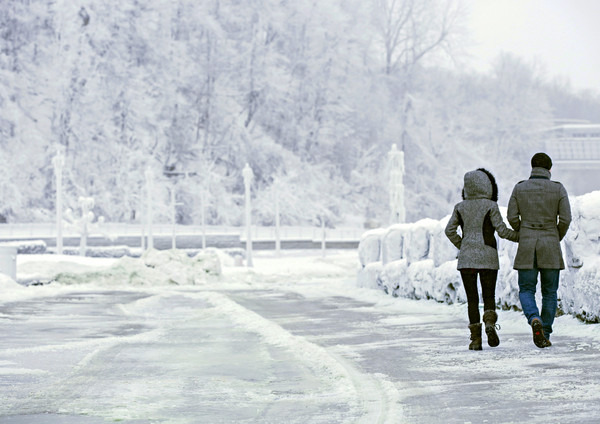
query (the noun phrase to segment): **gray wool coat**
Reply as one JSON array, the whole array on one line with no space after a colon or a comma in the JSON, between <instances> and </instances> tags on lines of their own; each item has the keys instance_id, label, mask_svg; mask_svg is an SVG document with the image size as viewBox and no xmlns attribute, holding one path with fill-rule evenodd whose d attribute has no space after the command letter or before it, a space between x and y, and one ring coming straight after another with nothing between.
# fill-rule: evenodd
<instances>
[{"instance_id":1,"label":"gray wool coat","mask_svg":"<svg viewBox=\"0 0 600 424\"><path fill-rule=\"evenodd\" d=\"M496 239L494 235L496 231L500 237L517 242L520 235L506 226L500 213L497 203L491 200L492 194L492 185L487 175L479 170L466 173L464 177L464 189L465 199L456 205L445 229L445 234L454 245L459 249L457 269L473 268L478 269L499 269L499 264ZM459 225L462 230L462 238L457 231Z\"/></svg>"},{"instance_id":2,"label":"gray wool coat","mask_svg":"<svg viewBox=\"0 0 600 424\"><path fill-rule=\"evenodd\" d=\"M513 190L508 206L507 218L511 226L520 233L519 244L513 267L515 269L534 269L534 255L537 257L537 268L560 269L565 269L560 243L567 232L571 221L571 211L567 191L560 182L550 180L550 171L543 168L532 168L530 179L517 183Z\"/></svg>"}]
</instances>

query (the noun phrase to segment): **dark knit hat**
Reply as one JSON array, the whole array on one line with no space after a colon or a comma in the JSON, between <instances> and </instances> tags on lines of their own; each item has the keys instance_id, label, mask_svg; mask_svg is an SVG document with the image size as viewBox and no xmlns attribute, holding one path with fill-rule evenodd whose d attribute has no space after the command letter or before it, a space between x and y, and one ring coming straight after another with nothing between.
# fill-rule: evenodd
<instances>
[{"instance_id":1,"label":"dark knit hat","mask_svg":"<svg viewBox=\"0 0 600 424\"><path fill-rule=\"evenodd\" d=\"M532 168L539 167L549 170L552 168L552 161L550 157L546 154L541 152L534 154L531 160L531 164Z\"/></svg>"}]
</instances>

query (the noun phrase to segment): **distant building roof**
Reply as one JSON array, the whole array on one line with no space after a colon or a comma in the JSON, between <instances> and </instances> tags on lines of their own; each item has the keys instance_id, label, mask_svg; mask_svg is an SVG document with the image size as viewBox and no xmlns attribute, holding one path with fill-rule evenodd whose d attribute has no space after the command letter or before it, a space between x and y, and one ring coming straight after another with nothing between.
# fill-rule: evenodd
<instances>
[{"instance_id":1,"label":"distant building roof","mask_svg":"<svg viewBox=\"0 0 600 424\"><path fill-rule=\"evenodd\" d=\"M554 136L547 141L546 146L547 150L554 162L577 167L586 167L584 168L596 167L600 168L600 124L582 123L572 123L568 124L558 125L547 130Z\"/></svg>"}]
</instances>

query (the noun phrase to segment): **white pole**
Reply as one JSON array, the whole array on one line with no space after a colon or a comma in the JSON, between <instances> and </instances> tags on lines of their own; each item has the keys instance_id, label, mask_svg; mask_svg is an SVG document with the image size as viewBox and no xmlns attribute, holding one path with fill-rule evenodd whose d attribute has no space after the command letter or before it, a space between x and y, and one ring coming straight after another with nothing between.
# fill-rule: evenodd
<instances>
[{"instance_id":1,"label":"white pole","mask_svg":"<svg viewBox=\"0 0 600 424\"><path fill-rule=\"evenodd\" d=\"M279 198L280 197L276 196L275 203L275 234L276 238L275 242L276 254L278 257L281 256L281 251L280 228L280 209Z\"/></svg>"},{"instance_id":2,"label":"white pole","mask_svg":"<svg viewBox=\"0 0 600 424\"><path fill-rule=\"evenodd\" d=\"M326 236L325 223L325 219L324 216L321 223L322 235L321 248L322 252L322 256L325 257L326 253Z\"/></svg>"},{"instance_id":3,"label":"white pole","mask_svg":"<svg viewBox=\"0 0 600 424\"><path fill-rule=\"evenodd\" d=\"M57 218L57 254L63 254L63 245L62 222L63 219L62 216L63 207L62 202L62 168L57 168L57 202L56 206Z\"/></svg>"},{"instance_id":4,"label":"white pole","mask_svg":"<svg viewBox=\"0 0 600 424\"><path fill-rule=\"evenodd\" d=\"M205 212L205 192L203 187L201 194L201 214L202 236L202 248L206 250L206 233Z\"/></svg>"},{"instance_id":5,"label":"white pole","mask_svg":"<svg viewBox=\"0 0 600 424\"><path fill-rule=\"evenodd\" d=\"M56 224L57 228L56 251L59 255L63 253L63 245L62 222L63 220L62 215L63 211L62 200L62 174L64 163L64 157L59 148L56 155L53 159L53 164L55 169L56 185Z\"/></svg>"},{"instance_id":6,"label":"white pole","mask_svg":"<svg viewBox=\"0 0 600 424\"><path fill-rule=\"evenodd\" d=\"M146 199L147 215L147 232L148 238L147 249L153 249L152 221L153 221L152 201L153 183L153 173L152 168L148 167L145 172L146 182Z\"/></svg>"},{"instance_id":7,"label":"white pole","mask_svg":"<svg viewBox=\"0 0 600 424\"><path fill-rule=\"evenodd\" d=\"M139 209L141 228L141 247L142 251L146 251L146 235L145 231L146 227L146 214L143 213L144 206L143 201L143 195L141 195L139 200L140 204L139 205Z\"/></svg>"},{"instance_id":8,"label":"white pole","mask_svg":"<svg viewBox=\"0 0 600 424\"><path fill-rule=\"evenodd\" d=\"M246 251L247 267L253 267L252 254L252 247L251 224L251 198L250 187L251 181L253 177L253 173L251 169L247 162L242 172L244 180L245 188L245 221L247 234L246 239Z\"/></svg>"},{"instance_id":9,"label":"white pole","mask_svg":"<svg viewBox=\"0 0 600 424\"><path fill-rule=\"evenodd\" d=\"M392 224L405 222L405 210L404 187L403 178L405 170L404 157L404 152L398 149L395 143L388 154L389 160L389 192L390 196L389 200L390 204L390 223Z\"/></svg>"},{"instance_id":10,"label":"white pole","mask_svg":"<svg viewBox=\"0 0 600 424\"><path fill-rule=\"evenodd\" d=\"M176 249L176 203L175 192L175 188L174 184L171 188L170 195L171 202L172 234L172 249Z\"/></svg>"}]
</instances>

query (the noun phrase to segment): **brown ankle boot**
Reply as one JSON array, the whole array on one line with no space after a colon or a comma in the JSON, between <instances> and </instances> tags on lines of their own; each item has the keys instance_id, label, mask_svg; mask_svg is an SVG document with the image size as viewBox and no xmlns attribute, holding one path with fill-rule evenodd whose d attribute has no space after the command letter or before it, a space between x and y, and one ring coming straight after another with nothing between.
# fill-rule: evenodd
<instances>
[{"instance_id":1,"label":"brown ankle boot","mask_svg":"<svg viewBox=\"0 0 600 424\"><path fill-rule=\"evenodd\" d=\"M482 323L477 323L475 324L470 324L469 327L471 334L470 338L471 340L469 347L470 350L482 350Z\"/></svg>"},{"instance_id":2,"label":"brown ankle boot","mask_svg":"<svg viewBox=\"0 0 600 424\"><path fill-rule=\"evenodd\" d=\"M500 327L496 325L498 316L495 310L488 310L484 312L483 317L483 321L485 325L485 330L487 337L488 345L491 347L497 347L500 343L498 335L496 331Z\"/></svg>"}]
</instances>

